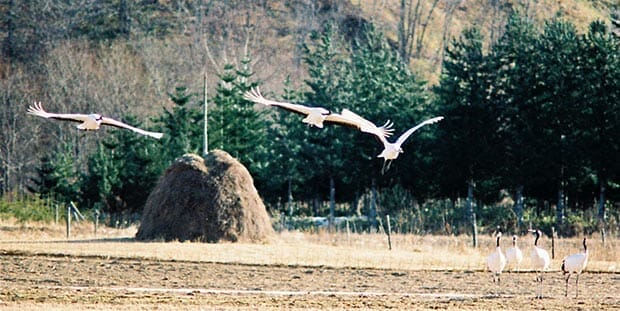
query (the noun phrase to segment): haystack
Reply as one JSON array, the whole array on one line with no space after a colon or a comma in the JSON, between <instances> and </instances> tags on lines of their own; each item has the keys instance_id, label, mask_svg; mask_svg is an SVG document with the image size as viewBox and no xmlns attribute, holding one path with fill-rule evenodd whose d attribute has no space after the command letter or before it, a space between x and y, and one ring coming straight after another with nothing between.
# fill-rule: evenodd
<instances>
[{"instance_id":1,"label":"haystack","mask_svg":"<svg viewBox=\"0 0 620 311\"><path fill-rule=\"evenodd\" d=\"M267 240L274 233L267 211L254 186L252 177L243 165L224 151L215 150L204 159L197 155L187 154L176 160L165 172L148 198L144 209L141 224L135 238L142 240L167 240L215 242L222 241L238 241L259 242Z\"/></svg>"}]
</instances>

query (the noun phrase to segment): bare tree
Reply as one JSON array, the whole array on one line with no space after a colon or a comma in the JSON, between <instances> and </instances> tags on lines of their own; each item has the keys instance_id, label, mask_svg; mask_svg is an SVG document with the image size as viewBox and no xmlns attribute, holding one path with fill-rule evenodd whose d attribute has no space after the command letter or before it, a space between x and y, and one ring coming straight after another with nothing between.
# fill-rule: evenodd
<instances>
[{"instance_id":1,"label":"bare tree","mask_svg":"<svg viewBox=\"0 0 620 311\"><path fill-rule=\"evenodd\" d=\"M434 0L428 12L424 21L421 21L421 30L416 38L416 50L415 57L420 57L421 52L427 28L428 28L433 13L439 1L440 0Z\"/></svg>"},{"instance_id":2,"label":"bare tree","mask_svg":"<svg viewBox=\"0 0 620 311\"><path fill-rule=\"evenodd\" d=\"M440 47L439 52L440 57L438 59L443 61L445 49L449 42L451 36L449 32L454 14L454 12L461 4L465 0L447 0L446 7L444 13L444 21L442 31L442 43Z\"/></svg>"},{"instance_id":3,"label":"bare tree","mask_svg":"<svg viewBox=\"0 0 620 311\"><path fill-rule=\"evenodd\" d=\"M439 0L433 0L429 8L424 8L422 4L422 0L400 0L399 20L397 28L398 40L398 52L404 62L409 63L412 56L419 57L423 48L425 35L434 11L438 4ZM425 17L423 17L423 9L427 9Z\"/></svg>"},{"instance_id":4,"label":"bare tree","mask_svg":"<svg viewBox=\"0 0 620 311\"><path fill-rule=\"evenodd\" d=\"M33 158L34 153L28 150L36 139L32 131L37 129L31 127L25 113L27 106L29 94L33 83L20 71L16 71L4 79L0 80L0 101L4 104L0 106L0 172L3 174L0 177L0 191L4 193L15 189L22 188L27 180L27 176L32 163L39 160Z\"/></svg>"},{"instance_id":5,"label":"bare tree","mask_svg":"<svg viewBox=\"0 0 620 311\"><path fill-rule=\"evenodd\" d=\"M414 9L413 0L400 0L399 20L397 32L398 32L398 50L402 60L408 63L411 57L411 53L416 29L419 16L420 4L420 0L417 0Z\"/></svg>"}]
</instances>

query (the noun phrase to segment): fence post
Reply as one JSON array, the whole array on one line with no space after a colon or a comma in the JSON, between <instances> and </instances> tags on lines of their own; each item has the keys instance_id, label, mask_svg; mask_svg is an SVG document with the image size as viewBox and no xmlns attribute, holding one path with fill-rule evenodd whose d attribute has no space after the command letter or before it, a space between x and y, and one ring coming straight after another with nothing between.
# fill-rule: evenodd
<instances>
[{"instance_id":1,"label":"fence post","mask_svg":"<svg viewBox=\"0 0 620 311\"><path fill-rule=\"evenodd\" d=\"M346 222L346 231L347 241L349 245L350 243L350 227L349 220L347 217Z\"/></svg>"},{"instance_id":2,"label":"fence post","mask_svg":"<svg viewBox=\"0 0 620 311\"><path fill-rule=\"evenodd\" d=\"M97 236L98 226L100 213L98 209L96 209L94 213L95 218L94 227L94 233L95 237Z\"/></svg>"},{"instance_id":3,"label":"fence post","mask_svg":"<svg viewBox=\"0 0 620 311\"><path fill-rule=\"evenodd\" d=\"M556 233L555 231L555 227L552 227L551 242L551 253L552 251L551 258L554 259L555 257L555 237Z\"/></svg>"},{"instance_id":4,"label":"fence post","mask_svg":"<svg viewBox=\"0 0 620 311\"><path fill-rule=\"evenodd\" d=\"M69 239L70 239L71 233L71 205L67 205L66 222L66 238Z\"/></svg>"},{"instance_id":5,"label":"fence post","mask_svg":"<svg viewBox=\"0 0 620 311\"><path fill-rule=\"evenodd\" d=\"M389 215L386 215L387 228L388 246L390 251L392 249L391 242L391 228L390 219Z\"/></svg>"},{"instance_id":6,"label":"fence post","mask_svg":"<svg viewBox=\"0 0 620 311\"><path fill-rule=\"evenodd\" d=\"M478 244L477 233L477 224L476 215L474 207L473 196L473 190L475 186L473 179L469 179L468 184L467 208L468 209L471 223L473 248L476 248Z\"/></svg>"},{"instance_id":7,"label":"fence post","mask_svg":"<svg viewBox=\"0 0 620 311\"><path fill-rule=\"evenodd\" d=\"M73 201L70 201L70 204L72 208L72 210L74 214L77 221L81 220L84 221L85 219L85 218L81 213Z\"/></svg>"}]
</instances>

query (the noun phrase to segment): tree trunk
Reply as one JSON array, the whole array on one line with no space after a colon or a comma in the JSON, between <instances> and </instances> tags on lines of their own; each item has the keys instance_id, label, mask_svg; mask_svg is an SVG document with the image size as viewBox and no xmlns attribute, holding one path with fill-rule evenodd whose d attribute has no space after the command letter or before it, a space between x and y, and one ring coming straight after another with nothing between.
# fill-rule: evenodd
<instances>
[{"instance_id":1,"label":"tree trunk","mask_svg":"<svg viewBox=\"0 0 620 311\"><path fill-rule=\"evenodd\" d=\"M442 32L442 43L440 48L438 49L439 53L438 61L442 61L444 59L445 47L448 46L451 36L448 35L448 31L450 28L452 22L453 14L456 9L461 2L460 0L453 0L455 1L450 1L446 4L447 8L445 9L443 29Z\"/></svg>"},{"instance_id":2,"label":"tree trunk","mask_svg":"<svg viewBox=\"0 0 620 311\"><path fill-rule=\"evenodd\" d=\"M319 213L319 200L316 196L312 201L312 207L313 215L311 216L317 217Z\"/></svg>"},{"instance_id":3,"label":"tree trunk","mask_svg":"<svg viewBox=\"0 0 620 311\"><path fill-rule=\"evenodd\" d=\"M598 217L599 225L604 225L606 217L605 200L605 189L606 191L605 182L601 180L600 185L599 192L598 213Z\"/></svg>"},{"instance_id":4,"label":"tree trunk","mask_svg":"<svg viewBox=\"0 0 620 311\"><path fill-rule=\"evenodd\" d=\"M405 57L407 57L406 52L407 40L405 22L405 15L406 1L402 0L400 2L400 7L398 27L398 50L399 54L405 63L407 62Z\"/></svg>"},{"instance_id":5,"label":"tree trunk","mask_svg":"<svg viewBox=\"0 0 620 311\"><path fill-rule=\"evenodd\" d=\"M429 24L429 22L432 16L432 14L437 5L439 1L440 0L434 0L432 5L424 22L421 24L422 28L420 32L420 33L416 39L416 52L415 57L419 58L421 54L421 52L423 45L423 41L425 36L426 30Z\"/></svg>"},{"instance_id":6,"label":"tree trunk","mask_svg":"<svg viewBox=\"0 0 620 311\"><path fill-rule=\"evenodd\" d=\"M292 185L292 181L290 177L288 180L287 200L287 207L289 216L293 216L293 211L294 213L293 206Z\"/></svg>"},{"instance_id":7,"label":"tree trunk","mask_svg":"<svg viewBox=\"0 0 620 311\"><path fill-rule=\"evenodd\" d=\"M376 232L377 228L377 222L376 218L377 214L376 205L376 195L377 197L376 190L375 179L373 178L371 182L371 190L370 211L370 216L369 214L371 228L371 232Z\"/></svg>"},{"instance_id":8,"label":"tree trunk","mask_svg":"<svg viewBox=\"0 0 620 311\"><path fill-rule=\"evenodd\" d=\"M207 92L208 94L207 82L208 84L207 73L205 69L204 73L203 82L203 156L209 155L208 154L209 150L208 145L208 97Z\"/></svg>"},{"instance_id":9,"label":"tree trunk","mask_svg":"<svg viewBox=\"0 0 620 311\"><path fill-rule=\"evenodd\" d=\"M515 204L513 209L517 217L518 222L517 224L518 228L521 228L523 219L524 208L523 195L523 185L519 185L516 187Z\"/></svg>"},{"instance_id":10,"label":"tree trunk","mask_svg":"<svg viewBox=\"0 0 620 311\"><path fill-rule=\"evenodd\" d=\"M397 26L398 38L398 53L404 63L409 64L416 30L419 20L421 0L416 0L415 10L413 7L413 0L405 1L407 0L401 0L400 2L399 21Z\"/></svg>"},{"instance_id":11,"label":"tree trunk","mask_svg":"<svg viewBox=\"0 0 620 311\"><path fill-rule=\"evenodd\" d=\"M562 230L560 228L562 227L564 218L564 193L562 185L558 190L558 196L556 210L556 227L558 227L558 230Z\"/></svg>"},{"instance_id":12,"label":"tree trunk","mask_svg":"<svg viewBox=\"0 0 620 311\"><path fill-rule=\"evenodd\" d=\"M565 140L565 135L560 135L560 154L559 152L560 160L560 179L558 185L559 186L558 191L558 195L556 209L556 226L558 229L558 233L562 232L562 228L564 217L564 171L563 148Z\"/></svg>"},{"instance_id":13,"label":"tree trunk","mask_svg":"<svg viewBox=\"0 0 620 311\"><path fill-rule=\"evenodd\" d=\"M472 236L473 248L477 247L477 233L476 214L474 210L473 203L473 189L475 186L474 182L471 178L468 182L468 188L467 207L469 212L472 229Z\"/></svg>"},{"instance_id":14,"label":"tree trunk","mask_svg":"<svg viewBox=\"0 0 620 311\"><path fill-rule=\"evenodd\" d=\"M333 221L334 223L335 203L335 184L333 176L330 175L329 179L330 181L330 199L329 220L329 230L332 231L334 226Z\"/></svg>"},{"instance_id":15,"label":"tree trunk","mask_svg":"<svg viewBox=\"0 0 620 311\"><path fill-rule=\"evenodd\" d=\"M606 220L605 197L605 192L606 188L605 185L605 181L603 178L600 182L599 199L598 206L598 226L601 233L601 237L602 239L603 245L605 245L606 235Z\"/></svg>"},{"instance_id":16,"label":"tree trunk","mask_svg":"<svg viewBox=\"0 0 620 311\"><path fill-rule=\"evenodd\" d=\"M6 16L5 14L6 35L2 45L2 51L3 55L9 59L15 56L14 41L15 24L14 19L14 14L15 5L14 0L10 0L6 5L7 7Z\"/></svg>"}]
</instances>

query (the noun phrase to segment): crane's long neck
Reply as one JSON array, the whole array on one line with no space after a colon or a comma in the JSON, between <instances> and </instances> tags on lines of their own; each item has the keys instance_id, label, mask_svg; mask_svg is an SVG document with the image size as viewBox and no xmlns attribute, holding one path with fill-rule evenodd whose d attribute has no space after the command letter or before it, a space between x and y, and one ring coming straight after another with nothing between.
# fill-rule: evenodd
<instances>
[{"instance_id":1,"label":"crane's long neck","mask_svg":"<svg viewBox=\"0 0 620 311\"><path fill-rule=\"evenodd\" d=\"M516 247L516 237L513 237L512 243L513 247Z\"/></svg>"},{"instance_id":2,"label":"crane's long neck","mask_svg":"<svg viewBox=\"0 0 620 311\"><path fill-rule=\"evenodd\" d=\"M500 247L500 237L498 234L496 242L496 247Z\"/></svg>"},{"instance_id":3,"label":"crane's long neck","mask_svg":"<svg viewBox=\"0 0 620 311\"><path fill-rule=\"evenodd\" d=\"M584 238L583 241L584 253L586 253L586 255L588 251L587 250L586 238Z\"/></svg>"},{"instance_id":4,"label":"crane's long neck","mask_svg":"<svg viewBox=\"0 0 620 311\"><path fill-rule=\"evenodd\" d=\"M537 246L537 243L539 239L540 235L537 231L536 233L536 237L535 239L534 246Z\"/></svg>"}]
</instances>

